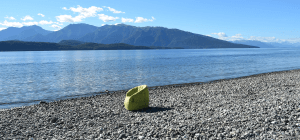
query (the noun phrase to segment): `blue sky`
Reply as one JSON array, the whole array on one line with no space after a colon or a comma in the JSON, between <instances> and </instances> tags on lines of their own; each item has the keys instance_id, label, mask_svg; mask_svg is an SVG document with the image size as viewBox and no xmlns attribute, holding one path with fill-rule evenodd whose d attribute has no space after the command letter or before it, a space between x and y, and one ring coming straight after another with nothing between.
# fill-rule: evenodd
<instances>
[{"instance_id":1,"label":"blue sky","mask_svg":"<svg viewBox=\"0 0 300 140\"><path fill-rule=\"evenodd\" d=\"M47 30L55 31L63 28L70 24L84 23L100 27L105 24L115 24L122 23L139 27L154 26L159 26L169 28L175 28L193 33L205 35L224 40L237 40L241 39L256 40L266 42L280 42L284 41L293 42L300 42L300 21L299 17L300 9L300 0L208 0L186 0L182 1L166 0L86 0L16 0L9 1L7 0L0 5L0 31L10 27L20 27L24 26L37 25Z\"/></svg>"}]
</instances>

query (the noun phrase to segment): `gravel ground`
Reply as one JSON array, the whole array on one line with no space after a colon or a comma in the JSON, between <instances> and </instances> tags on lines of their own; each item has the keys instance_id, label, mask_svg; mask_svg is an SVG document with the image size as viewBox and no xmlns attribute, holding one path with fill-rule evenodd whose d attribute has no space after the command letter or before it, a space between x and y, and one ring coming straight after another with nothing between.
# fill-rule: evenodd
<instances>
[{"instance_id":1,"label":"gravel ground","mask_svg":"<svg viewBox=\"0 0 300 140\"><path fill-rule=\"evenodd\" d=\"M285 71L261 74L232 79L214 81L206 83L195 83L154 87L149 87L149 95L150 99L149 108L137 111L129 111L124 108L124 101L127 91L117 91L95 96L63 100L7 110L0 111L0 139L35 139L54 140L65 139L69 140L82 139L170 139L222 139L300 139L300 70L292 70L290 71Z\"/></svg>"}]
</instances>

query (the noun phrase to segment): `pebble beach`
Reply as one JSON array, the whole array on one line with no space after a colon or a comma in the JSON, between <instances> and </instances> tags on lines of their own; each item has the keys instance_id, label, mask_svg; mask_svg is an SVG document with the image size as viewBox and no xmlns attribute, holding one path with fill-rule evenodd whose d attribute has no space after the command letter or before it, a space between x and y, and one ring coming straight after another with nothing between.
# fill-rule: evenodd
<instances>
[{"instance_id":1,"label":"pebble beach","mask_svg":"<svg viewBox=\"0 0 300 140\"><path fill-rule=\"evenodd\" d=\"M112 91L106 94L102 94L95 96L70 99L42 103L35 105L17 108L8 109L0 111L0 139L23 140L104 140L108 139L112 140L116 139L129 140L139 139L152 140L152 139L175 140L205 139L210 140L267 139L300 139L300 70L289 70L248 76L239 78L218 80L204 83L193 83L153 87L149 87L149 107L145 109L136 111L129 111L124 108L124 101L127 91Z\"/></svg>"}]
</instances>

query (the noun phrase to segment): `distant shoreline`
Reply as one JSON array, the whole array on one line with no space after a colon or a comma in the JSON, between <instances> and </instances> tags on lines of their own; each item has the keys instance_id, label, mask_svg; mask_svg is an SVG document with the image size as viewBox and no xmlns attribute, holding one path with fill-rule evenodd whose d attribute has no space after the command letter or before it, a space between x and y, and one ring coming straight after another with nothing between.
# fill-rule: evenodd
<instances>
[{"instance_id":1,"label":"distant shoreline","mask_svg":"<svg viewBox=\"0 0 300 140\"><path fill-rule=\"evenodd\" d=\"M0 49L0 52L13 52L28 51L93 51L93 49L87 50L89 49L84 49L86 50L82 49L83 50L76 49L77 50L73 49L75 50L24 50L8 51L1 51ZM176 49L177 50L183 49L185 48L175 48L159 49L154 48L152 49L98 49L101 50L172 50ZM197 50L215 49L246 49L244 48L202 48L200 49ZM248 48L251 49L259 49L257 48ZM186 50L188 50L188 49L184 49ZM192 48L191 50L193 50Z\"/></svg>"},{"instance_id":2,"label":"distant shoreline","mask_svg":"<svg viewBox=\"0 0 300 140\"><path fill-rule=\"evenodd\" d=\"M72 50L137 50L156 49L183 49L185 48L176 47L172 48L168 47L163 47L149 46L151 47L145 46L135 46L123 43L107 44L89 43L75 44L77 45L67 44L54 43L46 42L34 42L14 41L1 41L0 44L0 50L1 52L12 51L62 51L67 50L65 51Z\"/></svg>"},{"instance_id":3,"label":"distant shoreline","mask_svg":"<svg viewBox=\"0 0 300 140\"><path fill-rule=\"evenodd\" d=\"M14 52L29 51L96 51L94 50L18 50L16 51L0 51L1 52ZM118 49L121 50L170 50L168 49ZM173 48L172 50L174 50Z\"/></svg>"},{"instance_id":4,"label":"distant shoreline","mask_svg":"<svg viewBox=\"0 0 300 140\"><path fill-rule=\"evenodd\" d=\"M149 46L136 46L123 43L105 44L94 43L88 42L77 42L70 40L65 41L65 40L62 41L58 43L44 42L27 42L15 40L10 40L12 41L0 41L0 50L1 52L12 51L52 51L73 50L137 50L158 49L216 49L237 48L260 48L258 47L221 47L223 46L215 47L200 46L197 48L191 48L173 47L169 47Z\"/></svg>"}]
</instances>

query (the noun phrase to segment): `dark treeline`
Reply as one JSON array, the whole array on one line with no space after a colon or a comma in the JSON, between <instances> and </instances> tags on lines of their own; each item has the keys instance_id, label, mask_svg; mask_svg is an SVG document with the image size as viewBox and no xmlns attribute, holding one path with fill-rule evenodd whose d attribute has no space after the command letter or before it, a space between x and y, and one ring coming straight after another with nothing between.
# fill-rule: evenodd
<instances>
[{"instance_id":1,"label":"dark treeline","mask_svg":"<svg viewBox=\"0 0 300 140\"><path fill-rule=\"evenodd\" d=\"M63 40L61 41L57 44L64 45L75 46L86 43L90 43L88 42L84 42L76 40Z\"/></svg>"},{"instance_id":2,"label":"dark treeline","mask_svg":"<svg viewBox=\"0 0 300 140\"><path fill-rule=\"evenodd\" d=\"M139 46L135 46L122 43L111 44L107 44L87 43L80 43L76 42L80 45L72 45L74 46L68 45L62 45L58 43L40 42L27 42L19 41L13 40L15 41L1 41L0 44L0 51L42 51L61 50L126 50L145 49L171 49L173 48L163 47L153 47ZM184 49L182 48L175 48L178 49Z\"/></svg>"}]
</instances>

